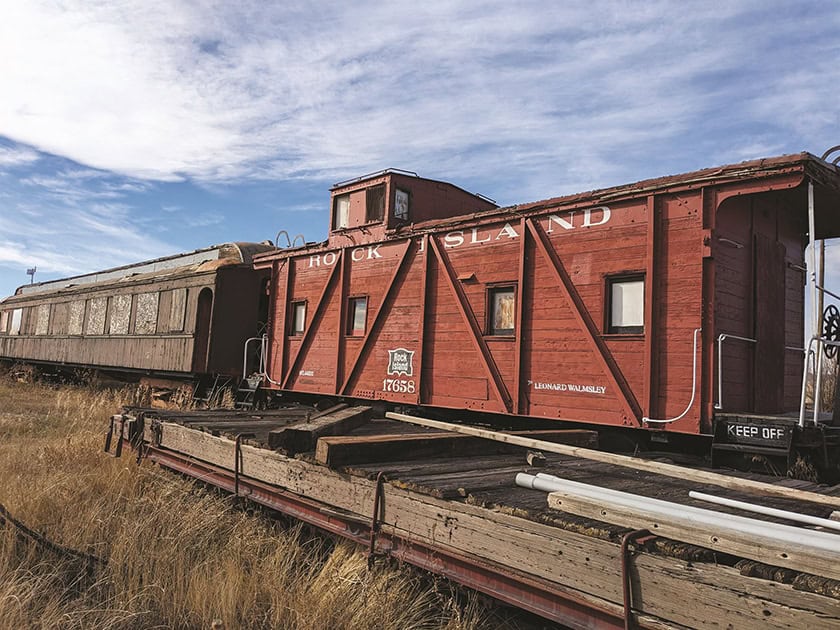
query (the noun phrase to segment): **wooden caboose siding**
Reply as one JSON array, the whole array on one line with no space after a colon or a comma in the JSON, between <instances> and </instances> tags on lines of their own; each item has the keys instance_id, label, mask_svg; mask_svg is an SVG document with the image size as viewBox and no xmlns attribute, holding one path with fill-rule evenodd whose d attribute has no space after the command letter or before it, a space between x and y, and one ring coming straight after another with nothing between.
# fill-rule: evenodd
<instances>
[{"instance_id":1,"label":"wooden caboose siding","mask_svg":"<svg viewBox=\"0 0 840 630\"><path fill-rule=\"evenodd\" d=\"M699 190L657 196L655 206L658 217L656 236L656 256L653 262L653 289L656 296L656 311L652 317L657 350L650 360L651 379L656 384L650 417L667 420L682 415L695 393L694 404L683 419L671 425L652 424L652 428L664 428L695 432L700 431L701 409L699 373L702 362L702 340L698 340L697 355L698 378L696 384L693 379L694 343L694 330L702 327L702 271L703 267L702 194Z\"/></svg>"},{"instance_id":2,"label":"wooden caboose siding","mask_svg":"<svg viewBox=\"0 0 840 630\"><path fill-rule=\"evenodd\" d=\"M692 333L700 324L702 242L698 195L673 194L650 204L647 196L615 203L607 214L596 208L573 210L558 219L554 208L532 218L508 217L464 226L460 229L341 250L313 250L281 259L274 277L275 299L269 376L285 390L385 399L398 402L637 426L643 415L660 418L681 414L692 394ZM605 335L607 282L611 277L638 274L654 284L660 307L650 319L654 334L666 334L651 362L647 334ZM487 335L488 290L495 286L515 289L518 317L514 335ZM368 297L367 330L363 338L346 335L347 299L362 296ZM649 220L656 207L661 256L673 256L667 270L658 265L650 279L649 253L653 242ZM289 335L287 319L291 302L306 302L306 328L302 336ZM391 351L413 352L412 373L388 373ZM673 429L690 432L699 431L700 402ZM667 383L651 407L648 386L655 377ZM414 391L387 391L393 380Z\"/></svg>"},{"instance_id":3,"label":"wooden caboose siding","mask_svg":"<svg viewBox=\"0 0 840 630\"><path fill-rule=\"evenodd\" d=\"M769 413L791 411L799 406L803 353L787 348L801 348L803 344L804 302L804 258L802 188L797 190L773 192L727 199L718 210L713 242L715 266L715 338L722 333L757 339L756 343L733 340L725 340L722 354L724 410Z\"/></svg>"}]
</instances>

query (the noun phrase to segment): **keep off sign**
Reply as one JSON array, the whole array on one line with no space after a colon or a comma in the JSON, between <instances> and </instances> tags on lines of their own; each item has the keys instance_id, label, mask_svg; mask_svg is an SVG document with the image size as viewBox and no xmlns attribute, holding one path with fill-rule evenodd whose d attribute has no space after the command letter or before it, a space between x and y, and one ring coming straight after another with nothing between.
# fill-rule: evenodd
<instances>
[{"instance_id":1,"label":"keep off sign","mask_svg":"<svg viewBox=\"0 0 840 630\"><path fill-rule=\"evenodd\" d=\"M790 429L786 427L768 425L731 423L727 425L726 437L728 442L737 443L744 443L761 445L782 446L786 446L789 440L790 434Z\"/></svg>"}]
</instances>

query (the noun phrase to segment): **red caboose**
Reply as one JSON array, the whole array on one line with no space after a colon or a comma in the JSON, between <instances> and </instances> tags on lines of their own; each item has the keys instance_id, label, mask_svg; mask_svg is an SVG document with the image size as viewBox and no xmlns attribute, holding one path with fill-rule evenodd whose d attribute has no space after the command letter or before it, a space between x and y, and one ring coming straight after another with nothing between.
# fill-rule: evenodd
<instances>
[{"instance_id":1,"label":"red caboose","mask_svg":"<svg viewBox=\"0 0 840 630\"><path fill-rule=\"evenodd\" d=\"M803 374L803 329L810 186L818 238L840 235L840 175L837 168L805 152L504 208L448 184L389 170L333 187L330 238L322 244L273 252L257 257L256 267L272 269L272 305L264 374L273 389L444 408L711 435L716 416L742 428L761 415L762 428L799 409ZM747 441L754 429L738 429Z\"/></svg>"}]
</instances>

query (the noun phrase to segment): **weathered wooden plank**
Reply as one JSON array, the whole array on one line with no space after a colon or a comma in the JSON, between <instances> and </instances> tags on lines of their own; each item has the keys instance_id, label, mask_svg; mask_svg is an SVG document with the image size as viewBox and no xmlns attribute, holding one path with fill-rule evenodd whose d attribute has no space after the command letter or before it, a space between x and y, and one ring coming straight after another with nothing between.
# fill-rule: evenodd
<instances>
[{"instance_id":1,"label":"weathered wooden plank","mask_svg":"<svg viewBox=\"0 0 840 630\"><path fill-rule=\"evenodd\" d=\"M634 529L647 529L665 537L778 566L840 580L840 535L809 530L730 515L731 525L717 522L714 511L673 503L668 504L682 511L681 515L665 513L658 506L668 503L651 500L651 506L621 504L623 496L607 503L597 498L577 494L574 490L553 492L548 495L548 505L552 508ZM791 529L797 535L783 541L776 537ZM623 493L631 501L639 499L638 495ZM812 544L801 543L799 538L811 538Z\"/></svg>"},{"instance_id":2,"label":"weathered wooden plank","mask_svg":"<svg viewBox=\"0 0 840 630\"><path fill-rule=\"evenodd\" d=\"M654 473L679 479L693 480L698 482L742 491L812 502L840 508L840 498L736 477L659 462L561 444L557 444L463 425L458 425L402 414L388 412L385 417L414 424L451 431L559 454L583 458Z\"/></svg>"},{"instance_id":3,"label":"weathered wooden plank","mask_svg":"<svg viewBox=\"0 0 840 630\"><path fill-rule=\"evenodd\" d=\"M482 558L581 592L588 596L619 604L622 600L619 545L486 509L419 495L385 484L382 520L384 530L408 541L417 540L457 552ZM787 585L742 576L729 566L689 562L637 552L632 573L635 608L667 622L695 628L735 627L760 629L778 627L834 628L840 620L840 605L836 600L816 594L800 592ZM375 482L362 478L351 478L323 467L285 457L275 452L242 445L242 474L361 516L370 514L376 490ZM165 448L233 470L234 442L165 422L161 427L161 443Z\"/></svg>"},{"instance_id":4,"label":"weathered wooden plank","mask_svg":"<svg viewBox=\"0 0 840 630\"><path fill-rule=\"evenodd\" d=\"M373 462L383 462L443 456L447 454L454 455L473 455L506 452L514 452L522 449L515 446L498 444L484 439L448 433L426 434L367 436L345 436L325 437L318 440L315 452L315 458L317 462L334 467ZM521 435L556 443L560 443L591 447L597 445L597 432L585 430L545 430L541 431L513 432L514 435Z\"/></svg>"},{"instance_id":5,"label":"weathered wooden plank","mask_svg":"<svg viewBox=\"0 0 840 630\"><path fill-rule=\"evenodd\" d=\"M348 431L369 421L373 408L366 406L357 406L338 410L332 413L299 423L291 425L269 432L269 447L274 448L282 448L291 453L306 452L314 450L319 437L334 435Z\"/></svg>"}]
</instances>

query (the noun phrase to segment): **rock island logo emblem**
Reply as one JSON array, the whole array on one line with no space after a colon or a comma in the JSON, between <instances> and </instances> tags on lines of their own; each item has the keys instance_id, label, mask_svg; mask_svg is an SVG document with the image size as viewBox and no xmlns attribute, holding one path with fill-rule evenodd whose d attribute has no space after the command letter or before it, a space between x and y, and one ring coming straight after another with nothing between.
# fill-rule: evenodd
<instances>
[{"instance_id":1,"label":"rock island logo emblem","mask_svg":"<svg viewBox=\"0 0 840 630\"><path fill-rule=\"evenodd\" d=\"M413 360L414 352L403 348L396 348L398 349L388 350L389 356L388 371L388 375L398 375L413 376Z\"/></svg>"}]
</instances>

